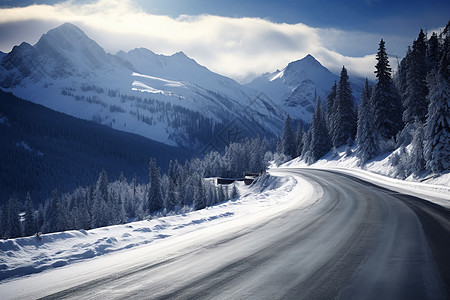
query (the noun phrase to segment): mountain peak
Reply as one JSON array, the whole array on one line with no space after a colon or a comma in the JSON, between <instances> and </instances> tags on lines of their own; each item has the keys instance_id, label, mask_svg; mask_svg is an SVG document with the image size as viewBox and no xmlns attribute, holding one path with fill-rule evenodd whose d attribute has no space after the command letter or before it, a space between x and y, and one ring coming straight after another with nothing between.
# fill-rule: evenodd
<instances>
[{"instance_id":1,"label":"mountain peak","mask_svg":"<svg viewBox=\"0 0 450 300\"><path fill-rule=\"evenodd\" d=\"M324 68L319 61L318 61L310 54L299 60L294 61L288 64L288 66L286 67L286 71L287 70L291 68L294 68L299 69L297 68L303 69L307 67L320 67Z\"/></svg>"},{"instance_id":2,"label":"mountain peak","mask_svg":"<svg viewBox=\"0 0 450 300\"><path fill-rule=\"evenodd\" d=\"M54 30L62 30L67 31L78 32L84 34L84 33L80 28L73 24L68 22L66 22L61 25L53 29Z\"/></svg>"},{"instance_id":3,"label":"mountain peak","mask_svg":"<svg viewBox=\"0 0 450 300\"><path fill-rule=\"evenodd\" d=\"M171 56L176 57L185 58L189 58L183 51L179 51L175 53Z\"/></svg>"},{"instance_id":4,"label":"mountain peak","mask_svg":"<svg viewBox=\"0 0 450 300\"><path fill-rule=\"evenodd\" d=\"M43 35L36 45L38 45L41 41L42 40L47 40L47 39L59 41L70 40L74 41L75 40L85 39L89 39L85 33L79 28L71 23L67 22L55 28L50 30L45 34Z\"/></svg>"},{"instance_id":5,"label":"mountain peak","mask_svg":"<svg viewBox=\"0 0 450 300\"><path fill-rule=\"evenodd\" d=\"M76 51L95 52L99 54L105 54L104 50L93 40L88 37L80 28L70 23L67 22L55 28L50 30L39 39L35 46L39 50L47 52L51 49L55 50L56 48L58 52L74 52Z\"/></svg>"}]
</instances>

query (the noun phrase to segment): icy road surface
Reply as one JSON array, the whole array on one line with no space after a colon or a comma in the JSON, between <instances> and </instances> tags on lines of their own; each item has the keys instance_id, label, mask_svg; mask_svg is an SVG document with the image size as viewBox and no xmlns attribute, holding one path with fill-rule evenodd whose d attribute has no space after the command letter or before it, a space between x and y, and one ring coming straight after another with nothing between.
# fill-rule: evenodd
<instances>
[{"instance_id":1,"label":"icy road surface","mask_svg":"<svg viewBox=\"0 0 450 300\"><path fill-rule=\"evenodd\" d=\"M7 282L1 288L8 292L14 285L23 287L10 296L31 298L46 296L51 299L72 298L85 299L135 298L142 299L322 299L338 298L345 299L449 299L450 267L450 210L415 197L384 189L348 175L323 170L301 169L278 169L270 172L279 176L288 175L305 178L309 183L301 181L308 193L299 193L299 197L308 197L308 201L300 201L288 210L238 229L228 223L229 231L223 228L205 238L197 231L179 238L121 253L116 253L99 258ZM95 269L96 264L104 268Z\"/></svg>"}]
</instances>

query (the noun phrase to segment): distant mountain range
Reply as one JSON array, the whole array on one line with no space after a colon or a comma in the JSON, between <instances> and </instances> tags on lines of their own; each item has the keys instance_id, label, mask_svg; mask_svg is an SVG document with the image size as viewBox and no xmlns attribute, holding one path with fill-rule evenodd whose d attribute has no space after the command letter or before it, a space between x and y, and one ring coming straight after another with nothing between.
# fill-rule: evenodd
<instances>
[{"instance_id":1,"label":"distant mountain range","mask_svg":"<svg viewBox=\"0 0 450 300\"><path fill-rule=\"evenodd\" d=\"M121 51L114 55L106 53L104 49L77 27L68 22L43 35L34 46L24 43L14 47L10 53L0 53L0 88L20 97L73 116L107 125L115 129L138 134L169 145L175 145L198 150L215 149L247 136L259 135L273 137L280 133L287 112L295 118L309 122L315 105L315 95L324 97L338 77L329 71L310 55L301 60L291 63L283 70L263 75L247 85L242 85L231 79L212 72L181 52L169 56L158 55L147 49L141 48L125 52ZM363 84L363 79L353 79L352 84L354 95L358 100Z\"/></svg>"},{"instance_id":2,"label":"distant mountain range","mask_svg":"<svg viewBox=\"0 0 450 300\"><path fill-rule=\"evenodd\" d=\"M272 73L268 73L264 74L247 84L247 86L264 92L281 108L292 117L297 119L301 119L307 122L311 122L311 117L316 105L316 97L320 97L324 102L327 95L330 91L334 83L339 81L339 77L320 64L312 55L308 55L304 58L290 63L282 70L278 70ZM358 103L361 95L365 79L357 77L352 77L350 81L355 103Z\"/></svg>"}]
</instances>

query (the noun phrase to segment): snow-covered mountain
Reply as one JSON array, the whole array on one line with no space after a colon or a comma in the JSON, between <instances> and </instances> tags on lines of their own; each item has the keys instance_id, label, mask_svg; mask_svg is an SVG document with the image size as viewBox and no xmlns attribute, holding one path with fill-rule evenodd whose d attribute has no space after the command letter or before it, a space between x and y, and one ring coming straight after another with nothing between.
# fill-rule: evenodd
<instances>
[{"instance_id":1,"label":"snow-covered mountain","mask_svg":"<svg viewBox=\"0 0 450 300\"><path fill-rule=\"evenodd\" d=\"M75 25L65 23L43 35L34 46L26 43L14 47L10 53L0 56L0 87L20 97L77 117L98 122L120 130L136 133L167 144L201 149L207 145L214 147L220 147L236 138L258 134L273 136L280 132L285 113L266 96L258 91L240 84L231 79L212 72L180 52L170 56L158 55L147 49L136 49L126 53L121 51L115 55L109 54Z\"/></svg>"},{"instance_id":2,"label":"snow-covered mountain","mask_svg":"<svg viewBox=\"0 0 450 300\"><path fill-rule=\"evenodd\" d=\"M247 84L247 86L264 92L280 107L295 118L310 122L312 114L315 108L316 96L320 96L322 100L325 100L334 83L339 81L339 77L320 64L313 56L309 54L302 59L289 63L282 71L278 70L272 73L268 73L264 74ZM355 102L359 102L364 82L362 78L350 78L351 85Z\"/></svg>"}]
</instances>

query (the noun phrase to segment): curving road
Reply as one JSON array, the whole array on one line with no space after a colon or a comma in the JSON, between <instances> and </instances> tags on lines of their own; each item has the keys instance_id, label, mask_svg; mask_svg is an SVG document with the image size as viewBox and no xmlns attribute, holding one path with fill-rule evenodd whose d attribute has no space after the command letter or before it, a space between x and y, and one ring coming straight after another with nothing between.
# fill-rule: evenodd
<instances>
[{"instance_id":1,"label":"curving road","mask_svg":"<svg viewBox=\"0 0 450 300\"><path fill-rule=\"evenodd\" d=\"M450 210L420 199L387 190L350 176L330 171L306 169L278 169L271 172L281 175L294 175L303 177L313 185L316 191L317 201L306 207L300 206L266 222L223 236L208 244L189 248L162 261L150 262L103 277L48 295L49 299L74 298L98 298L207 299L374 299L450 299Z\"/></svg>"}]
</instances>

